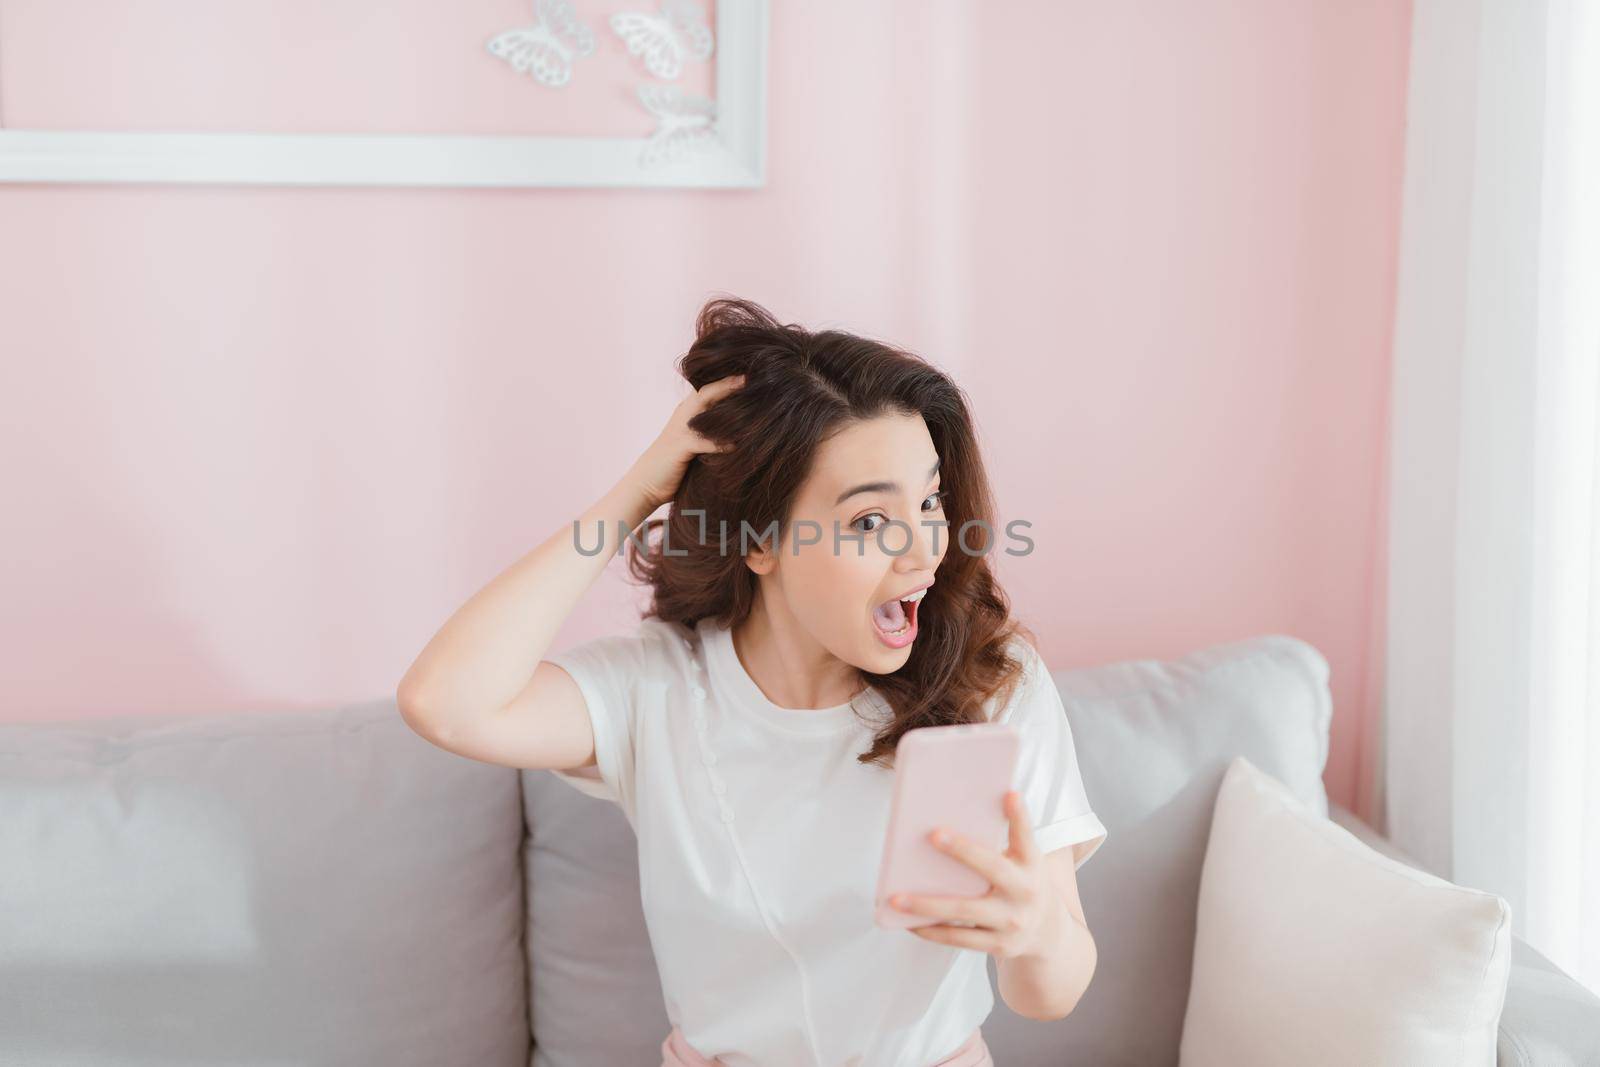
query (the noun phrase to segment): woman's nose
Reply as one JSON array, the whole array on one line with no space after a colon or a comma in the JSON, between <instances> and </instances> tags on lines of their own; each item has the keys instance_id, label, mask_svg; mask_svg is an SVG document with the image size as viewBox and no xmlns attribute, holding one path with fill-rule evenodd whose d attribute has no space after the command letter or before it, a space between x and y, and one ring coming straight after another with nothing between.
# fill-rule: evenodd
<instances>
[{"instance_id":1,"label":"woman's nose","mask_svg":"<svg viewBox=\"0 0 1600 1067\"><path fill-rule=\"evenodd\" d=\"M948 528L919 523L914 528L905 552L899 557L902 570L932 570L943 553Z\"/></svg>"}]
</instances>

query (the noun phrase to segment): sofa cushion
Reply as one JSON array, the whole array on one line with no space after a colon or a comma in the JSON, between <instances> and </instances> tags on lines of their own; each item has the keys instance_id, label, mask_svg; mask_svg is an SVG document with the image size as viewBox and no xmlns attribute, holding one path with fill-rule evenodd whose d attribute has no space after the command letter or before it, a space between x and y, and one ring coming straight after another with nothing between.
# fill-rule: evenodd
<instances>
[{"instance_id":1,"label":"sofa cushion","mask_svg":"<svg viewBox=\"0 0 1600 1067\"><path fill-rule=\"evenodd\" d=\"M1511 955L1510 908L1494 894L1457 886L1383 855L1299 801L1280 783L1241 757L1230 766L1217 800L1199 899L1192 985L1179 1058L1184 1067L1242 1064L1367 1065L1374 1067L1493 1067L1496 1057L1496 1029L1505 996Z\"/></svg>"},{"instance_id":2,"label":"sofa cushion","mask_svg":"<svg viewBox=\"0 0 1600 1067\"><path fill-rule=\"evenodd\" d=\"M524 771L524 795L528 837L525 851L530 1009L534 1042L532 1067L590 1067L597 1064L659 1064L662 1042L671 1027L640 898L636 835L616 803L570 785L547 770Z\"/></svg>"},{"instance_id":3,"label":"sofa cushion","mask_svg":"<svg viewBox=\"0 0 1600 1067\"><path fill-rule=\"evenodd\" d=\"M518 772L446 754L407 729L392 698L317 711L0 725L0 1063L123 1065L164 1063L525 1064L528 1046L519 851L523 835Z\"/></svg>"},{"instance_id":4,"label":"sofa cushion","mask_svg":"<svg viewBox=\"0 0 1600 1067\"><path fill-rule=\"evenodd\" d=\"M1094 860L1080 871L1081 896L1100 950L1097 973L1079 1009L1066 1019L1042 1024L1012 1014L999 996L983 1031L997 1063L1173 1064L1177 1059L1191 967L1195 909L1212 806L1227 763L1241 753L1288 782L1304 801L1326 811L1321 774L1326 758L1331 707L1326 660L1311 645L1287 635L1266 635L1209 647L1173 661L1141 660L1052 672L1072 729L1088 797L1110 833ZM577 792L548 771L524 771L529 827L530 970L537 1067L568 1067L574 1063L655 1063L668 1024L640 903L634 833L617 805Z\"/></svg>"},{"instance_id":5,"label":"sofa cushion","mask_svg":"<svg viewBox=\"0 0 1600 1067\"><path fill-rule=\"evenodd\" d=\"M1097 972L1075 1012L1064 1020L1042 1023L1015 1016L999 997L984 1033L998 1063L1086 1063L1102 1065L1171 1065L1177 1059L1189 989L1197 898L1215 797L1229 762L1241 754L1289 785L1295 795L1320 813L1328 809L1321 775L1327 758L1331 705L1328 662L1313 646L1290 635L1263 635L1211 646L1171 661L1139 660L1053 672L1075 739L1088 797L1109 833L1094 862L1079 871L1081 900L1098 948Z\"/></svg>"}]
</instances>

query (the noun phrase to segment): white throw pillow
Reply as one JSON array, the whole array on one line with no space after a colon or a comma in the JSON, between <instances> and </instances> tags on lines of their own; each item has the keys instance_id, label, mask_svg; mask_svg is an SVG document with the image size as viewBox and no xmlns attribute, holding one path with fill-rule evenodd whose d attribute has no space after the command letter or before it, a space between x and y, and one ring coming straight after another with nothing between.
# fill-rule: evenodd
<instances>
[{"instance_id":1,"label":"white throw pillow","mask_svg":"<svg viewBox=\"0 0 1600 1067\"><path fill-rule=\"evenodd\" d=\"M1240 756L1231 763L1217 799L1201 881L1192 977L1179 1057L1183 1067L1298 1064L1379 1067L1494 1065L1497 1029L1506 991L1511 953L1510 908L1499 896L1458 886L1383 856L1296 799L1282 784Z\"/></svg>"}]
</instances>

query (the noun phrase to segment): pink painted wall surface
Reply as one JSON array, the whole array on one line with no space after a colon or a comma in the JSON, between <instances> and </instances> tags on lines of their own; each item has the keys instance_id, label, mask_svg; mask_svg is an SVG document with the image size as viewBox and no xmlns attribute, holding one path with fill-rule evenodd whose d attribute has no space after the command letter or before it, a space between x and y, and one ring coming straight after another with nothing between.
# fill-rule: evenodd
<instances>
[{"instance_id":1,"label":"pink painted wall surface","mask_svg":"<svg viewBox=\"0 0 1600 1067\"><path fill-rule=\"evenodd\" d=\"M0 716L8 720L316 705L388 694L423 643L464 598L600 495L654 436L680 392L671 372L703 299L724 291L761 300L787 321L851 329L911 347L954 373L974 401L1002 512L1033 523L1034 555L999 560L1000 576L1054 668L1163 656L1262 632L1295 633L1328 655L1337 712L1327 782L1336 801L1357 801L1371 744L1380 505L1410 12L1405 0L1150 0L1003 4L778 2L772 3L768 184L760 190L471 190L19 185L0 187L0 475L8 503L0 597ZM127 4L115 33L92 24L88 2L0 0L0 123L15 128L377 129L410 132L613 132L630 126L628 59L600 16L633 5L578 2L602 41L564 96L500 68L482 42L528 17L522 3L386 4L382 19L311 28L321 4ZM562 644L627 625L638 598L616 563L564 631Z\"/></svg>"}]
</instances>

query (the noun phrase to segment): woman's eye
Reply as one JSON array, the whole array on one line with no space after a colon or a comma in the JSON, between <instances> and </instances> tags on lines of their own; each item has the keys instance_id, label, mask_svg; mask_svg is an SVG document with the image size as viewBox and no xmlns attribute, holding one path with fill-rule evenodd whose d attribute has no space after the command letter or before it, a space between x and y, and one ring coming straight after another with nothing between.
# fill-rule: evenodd
<instances>
[{"instance_id":1,"label":"woman's eye","mask_svg":"<svg viewBox=\"0 0 1600 1067\"><path fill-rule=\"evenodd\" d=\"M944 507L947 491L941 489L923 500L923 511L935 511L940 510ZM867 529L862 529L860 525L872 519L878 519L880 523L889 521L880 513L870 513L857 519L851 524L853 528L865 533L870 533L877 529L877 525ZM927 506L930 499L934 503L931 508Z\"/></svg>"}]
</instances>

